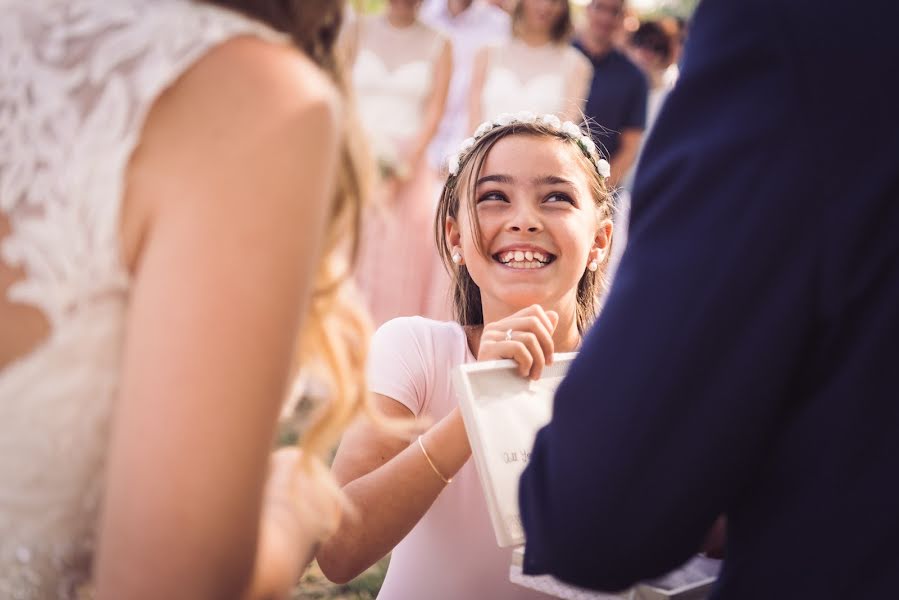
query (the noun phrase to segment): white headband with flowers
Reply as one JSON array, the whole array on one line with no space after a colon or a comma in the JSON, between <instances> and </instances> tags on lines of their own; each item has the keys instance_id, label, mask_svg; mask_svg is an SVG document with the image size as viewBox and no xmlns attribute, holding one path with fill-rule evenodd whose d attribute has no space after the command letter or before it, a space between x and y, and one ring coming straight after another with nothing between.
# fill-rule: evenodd
<instances>
[{"instance_id":1,"label":"white headband with flowers","mask_svg":"<svg viewBox=\"0 0 899 600\"><path fill-rule=\"evenodd\" d=\"M473 147L477 140L496 127L508 126L515 123L534 124L541 124L554 131L560 132L577 143L582 150L594 163L600 176L607 179L611 172L610 165L608 161L599 157L594 143L590 136L584 133L577 124L571 121L562 122L559 117L553 114L538 115L531 112L524 111L515 114L509 113L501 114L491 121L486 121L479 126L474 133L473 137L468 138L462 142L459 153L450 156L447 163L449 174L454 177L458 175L461 164L467 152Z\"/></svg>"}]
</instances>

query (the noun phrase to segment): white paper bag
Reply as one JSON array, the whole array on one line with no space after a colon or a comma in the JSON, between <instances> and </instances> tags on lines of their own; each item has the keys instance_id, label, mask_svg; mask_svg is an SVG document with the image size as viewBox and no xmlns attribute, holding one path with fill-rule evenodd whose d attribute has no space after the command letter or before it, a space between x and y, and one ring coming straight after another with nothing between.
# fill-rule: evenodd
<instances>
[{"instance_id":1,"label":"white paper bag","mask_svg":"<svg viewBox=\"0 0 899 600\"><path fill-rule=\"evenodd\" d=\"M486 499L498 545L502 547L524 544L524 536L518 506L518 481L528 461L537 431L551 420L554 394L576 353L555 354L553 364L545 368L540 380L532 381L521 377L517 372L517 364L511 360L490 361L462 365L454 372L454 383L477 470Z\"/></svg>"}]
</instances>

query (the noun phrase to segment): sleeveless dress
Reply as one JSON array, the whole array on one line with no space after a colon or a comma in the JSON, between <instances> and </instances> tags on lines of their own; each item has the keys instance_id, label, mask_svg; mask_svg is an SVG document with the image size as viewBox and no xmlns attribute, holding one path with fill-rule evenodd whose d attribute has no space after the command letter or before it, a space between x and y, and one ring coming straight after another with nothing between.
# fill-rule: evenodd
<instances>
[{"instance_id":1,"label":"sleeveless dress","mask_svg":"<svg viewBox=\"0 0 899 600\"><path fill-rule=\"evenodd\" d=\"M579 115L585 103L592 68L587 60L577 50L566 44L549 43L541 46L530 46L518 39L513 38L507 42L487 48L487 62L480 102L482 121L491 120L500 114L528 111L540 114L545 113Z\"/></svg>"},{"instance_id":2,"label":"sleeveless dress","mask_svg":"<svg viewBox=\"0 0 899 600\"><path fill-rule=\"evenodd\" d=\"M415 171L407 174L408 180L396 188L381 184L377 191L374 204L367 213L363 226L356 280L377 326L397 316L422 315L437 318L448 318L448 277L439 261L434 236L435 211L441 183L424 158ZM414 142L423 125L425 107L433 86L435 66L447 39L435 30L417 21L408 27L394 27L384 16L360 17L358 50L352 74L361 124L373 153L382 165L396 166Z\"/></svg>"},{"instance_id":3,"label":"sleeveless dress","mask_svg":"<svg viewBox=\"0 0 899 600\"><path fill-rule=\"evenodd\" d=\"M234 12L184 0L6 0L0 20L0 281L13 279L12 285L0 286L0 314L25 310L44 317L48 332L33 348L0 365L0 599L75 598L89 581L111 416L120 379L120 360L131 284L120 249L120 217L126 169L152 102L189 67L214 46L238 35L256 35L272 41L284 41L280 34Z\"/></svg>"}]
</instances>

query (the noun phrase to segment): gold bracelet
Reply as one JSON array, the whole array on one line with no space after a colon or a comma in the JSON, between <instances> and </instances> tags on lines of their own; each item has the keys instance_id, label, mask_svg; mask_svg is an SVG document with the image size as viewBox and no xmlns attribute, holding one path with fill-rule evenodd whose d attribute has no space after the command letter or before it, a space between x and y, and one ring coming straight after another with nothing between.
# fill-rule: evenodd
<instances>
[{"instance_id":1,"label":"gold bracelet","mask_svg":"<svg viewBox=\"0 0 899 600\"><path fill-rule=\"evenodd\" d=\"M423 444L421 435L419 435L417 439L420 448L422 452L428 463L437 476L446 484L451 483L453 477L447 478L443 476L437 468L429 456Z\"/></svg>"}]
</instances>

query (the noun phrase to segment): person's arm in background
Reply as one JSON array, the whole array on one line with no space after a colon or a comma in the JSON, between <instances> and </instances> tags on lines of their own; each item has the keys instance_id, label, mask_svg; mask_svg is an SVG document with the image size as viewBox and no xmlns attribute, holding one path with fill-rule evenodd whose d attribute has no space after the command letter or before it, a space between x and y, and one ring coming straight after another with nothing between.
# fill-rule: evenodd
<instances>
[{"instance_id":1,"label":"person's arm in background","mask_svg":"<svg viewBox=\"0 0 899 600\"><path fill-rule=\"evenodd\" d=\"M609 183L612 188L618 187L630 171L634 167L640 148L644 132L643 128L624 128L619 136L619 146L617 152L610 162L611 164L611 173Z\"/></svg>"},{"instance_id":2,"label":"person's arm in background","mask_svg":"<svg viewBox=\"0 0 899 600\"><path fill-rule=\"evenodd\" d=\"M647 113L648 87L646 79L642 76L635 78L630 96L627 118L623 124L619 139L619 146L615 156L611 157L611 186L616 187L624 181L631 169L635 168L645 130Z\"/></svg>"},{"instance_id":3,"label":"person's arm in background","mask_svg":"<svg viewBox=\"0 0 899 600\"><path fill-rule=\"evenodd\" d=\"M802 115L793 77L768 13L777 8L769 2L742 4L706 2L699 6L682 79L669 98L647 147L634 194L629 243L603 313L557 393L552 422L540 431L520 484L520 500L527 541L524 569L527 573L551 573L564 580L596 589L621 589L679 566L698 550L717 517L737 501L775 439L798 366L808 348L816 269L814 242L816 207L809 186L813 153L803 135L789 135Z\"/></svg>"},{"instance_id":4,"label":"person's arm in background","mask_svg":"<svg viewBox=\"0 0 899 600\"><path fill-rule=\"evenodd\" d=\"M589 60L580 51L570 48L572 64L567 77L565 85L566 110L563 114L564 119L578 123L583 120L583 113L588 97L593 75L593 67Z\"/></svg>"},{"instance_id":5,"label":"person's arm in background","mask_svg":"<svg viewBox=\"0 0 899 600\"><path fill-rule=\"evenodd\" d=\"M358 54L359 46L363 28L362 18L358 15L348 15L341 28L338 39L337 46L341 57L348 69L354 64Z\"/></svg>"},{"instance_id":6,"label":"person's arm in background","mask_svg":"<svg viewBox=\"0 0 899 600\"><path fill-rule=\"evenodd\" d=\"M255 565L258 540L266 522L263 494L277 418L291 372L294 347L315 278L334 191L340 123L337 93L321 72L295 50L247 37L226 42L205 55L156 101L146 121L141 140L129 166L123 225L126 253L134 279L127 322L121 387L112 426L95 574L97 599L240 599L252 585L267 597L285 596L321 532L317 524L297 518L295 538L278 552L289 572L274 572L276 565Z\"/></svg>"},{"instance_id":7,"label":"person's arm in background","mask_svg":"<svg viewBox=\"0 0 899 600\"><path fill-rule=\"evenodd\" d=\"M441 45L439 55L436 61L432 86L425 106L422 126L415 140L407 158L407 164L410 175L422 166L428 146L436 134L445 110L448 92L453 69L452 62L452 47L449 39L445 39Z\"/></svg>"},{"instance_id":8,"label":"person's arm in background","mask_svg":"<svg viewBox=\"0 0 899 600\"><path fill-rule=\"evenodd\" d=\"M490 46L485 46L479 50L474 57L472 71L468 102L468 134L471 135L481 123L483 118L482 111L482 96L490 50Z\"/></svg>"}]
</instances>

